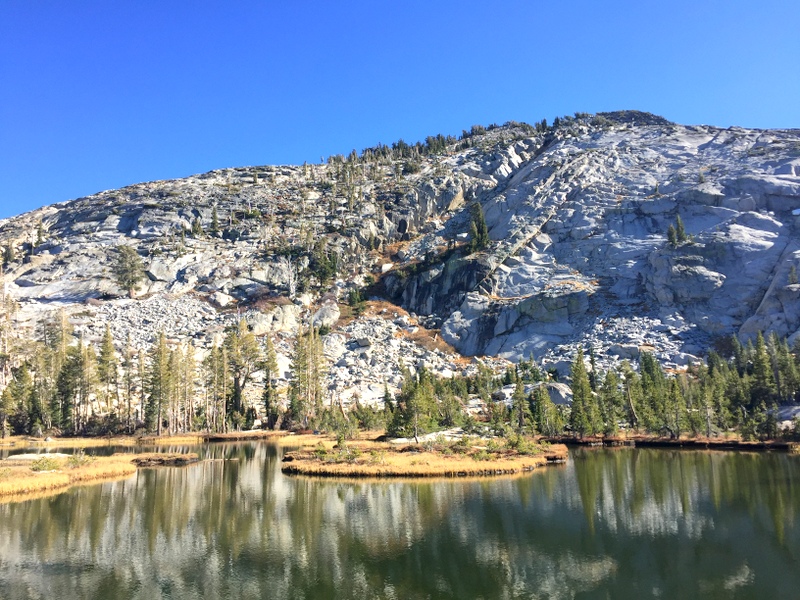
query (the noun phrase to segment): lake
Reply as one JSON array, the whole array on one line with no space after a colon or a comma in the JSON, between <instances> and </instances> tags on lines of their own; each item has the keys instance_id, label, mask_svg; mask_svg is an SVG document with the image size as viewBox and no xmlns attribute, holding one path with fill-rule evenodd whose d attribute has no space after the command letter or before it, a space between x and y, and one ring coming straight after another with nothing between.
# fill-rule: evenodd
<instances>
[{"instance_id":1,"label":"lake","mask_svg":"<svg viewBox=\"0 0 800 600\"><path fill-rule=\"evenodd\" d=\"M575 449L567 465L547 467L518 478L412 481L346 481L290 477L280 474L281 448L268 442L213 444L200 449L206 460L196 466L141 470L129 480L74 488L56 496L0 506L0 598L399 598L791 598L800 596L800 456L771 453L709 452L654 449Z\"/></svg>"}]
</instances>

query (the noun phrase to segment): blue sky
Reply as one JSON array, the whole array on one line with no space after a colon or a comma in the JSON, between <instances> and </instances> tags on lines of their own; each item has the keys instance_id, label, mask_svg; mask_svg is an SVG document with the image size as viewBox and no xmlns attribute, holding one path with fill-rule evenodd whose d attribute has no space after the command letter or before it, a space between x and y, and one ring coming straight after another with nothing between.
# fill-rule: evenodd
<instances>
[{"instance_id":1,"label":"blue sky","mask_svg":"<svg viewBox=\"0 0 800 600\"><path fill-rule=\"evenodd\" d=\"M557 115L631 108L653 112L680 123L800 128L800 3L783 0L678 0L668 3L640 0L484 1L333 2L71 1L0 0L0 217L137 182L178 177L233 166L300 163L403 138L410 143L436 133L457 135L472 125L550 119Z\"/></svg>"}]
</instances>

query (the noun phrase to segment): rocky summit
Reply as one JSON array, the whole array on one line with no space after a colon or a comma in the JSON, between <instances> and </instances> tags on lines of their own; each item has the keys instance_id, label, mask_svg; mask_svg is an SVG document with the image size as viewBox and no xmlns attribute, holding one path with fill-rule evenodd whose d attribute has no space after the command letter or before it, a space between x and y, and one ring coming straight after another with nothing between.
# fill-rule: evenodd
<instances>
[{"instance_id":1,"label":"rocky summit","mask_svg":"<svg viewBox=\"0 0 800 600\"><path fill-rule=\"evenodd\" d=\"M0 222L0 243L5 251L4 295L15 300L14 333L35 336L37 324L65 311L80 336L97 341L108 323L116 340L144 348L161 330L172 340L191 340L201 351L219 342L226 327L244 318L254 333L274 339L282 371L288 371L293 337L310 322L322 328L331 390L344 397L381 398L385 384L399 386L401 369L424 366L444 375L466 371L479 361L533 359L565 373L576 346L593 347L600 363L635 358L645 348L674 369L699 359L717 337L774 331L792 341L800 334L800 131L684 126L647 113L622 111L562 118L551 124L474 127L458 138L433 136L415 146L399 142L331 158L324 164L230 168L177 180L144 183L50 206ZM114 274L118 246L131 246L141 258L147 278L129 295Z\"/></svg>"}]
</instances>

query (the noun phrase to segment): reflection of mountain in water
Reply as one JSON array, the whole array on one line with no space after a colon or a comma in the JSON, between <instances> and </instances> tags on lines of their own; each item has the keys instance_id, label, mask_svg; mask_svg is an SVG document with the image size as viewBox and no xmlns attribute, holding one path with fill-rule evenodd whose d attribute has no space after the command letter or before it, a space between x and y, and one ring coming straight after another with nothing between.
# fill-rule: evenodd
<instances>
[{"instance_id":1,"label":"reflection of mountain in water","mask_svg":"<svg viewBox=\"0 0 800 600\"><path fill-rule=\"evenodd\" d=\"M263 443L209 446L209 460L186 469L143 470L128 481L78 488L51 498L0 507L0 598L52 595L66 597L396 597L571 598L583 591L610 597L729 595L734 592L786 598L800 581L793 567L800 552L800 537L795 521L800 503L792 485L800 464L794 456L633 450L575 452L568 466L542 470L528 477L496 480L354 483L286 477L280 474L278 449Z\"/></svg>"}]
</instances>

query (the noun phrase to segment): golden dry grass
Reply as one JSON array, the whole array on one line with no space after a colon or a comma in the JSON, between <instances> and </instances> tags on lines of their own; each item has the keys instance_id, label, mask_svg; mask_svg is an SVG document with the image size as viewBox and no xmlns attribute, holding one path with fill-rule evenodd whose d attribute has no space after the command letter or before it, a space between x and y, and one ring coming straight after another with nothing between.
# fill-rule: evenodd
<instances>
[{"instance_id":1,"label":"golden dry grass","mask_svg":"<svg viewBox=\"0 0 800 600\"><path fill-rule=\"evenodd\" d=\"M532 470L550 463L565 461L568 449L562 445L551 445L535 456L510 453L486 453L476 447L466 454L448 454L438 451L423 451L423 446L398 449L384 443L362 441L348 444L349 448L356 447L360 451L351 455L350 459L342 459L340 454L331 461L330 453L324 454L306 450L287 453L282 469L285 473L317 476L356 477L404 477L409 478L482 476L515 474ZM480 455L484 458L478 461L475 455ZM329 444L324 443L325 448L329 450Z\"/></svg>"},{"instance_id":2,"label":"golden dry grass","mask_svg":"<svg viewBox=\"0 0 800 600\"><path fill-rule=\"evenodd\" d=\"M264 439L279 438L287 435L287 431L257 430L247 431L224 433L206 434L202 436L202 441L243 441L255 439ZM173 438L167 438L170 440Z\"/></svg>"},{"instance_id":3,"label":"golden dry grass","mask_svg":"<svg viewBox=\"0 0 800 600\"><path fill-rule=\"evenodd\" d=\"M456 354L456 350L449 344L442 339L440 335L440 330L430 330L418 325L416 331L412 333L404 330L399 333L404 337L429 351L438 350L446 354Z\"/></svg>"},{"instance_id":4,"label":"golden dry grass","mask_svg":"<svg viewBox=\"0 0 800 600\"><path fill-rule=\"evenodd\" d=\"M36 472L31 469L32 461L13 460L13 457L0 462L0 503L14 502L62 491L70 486L126 478L134 474L137 469L136 461L141 461L146 467L155 464L183 464L188 461L192 462L197 460L197 454L168 455L150 453L146 454L115 454L109 457L95 457L74 468L69 466L67 459L55 459L57 470Z\"/></svg>"}]
</instances>

